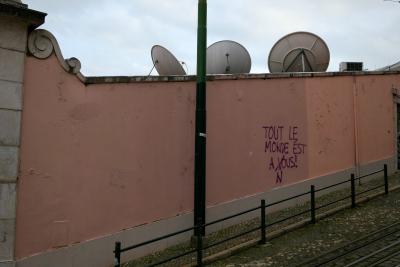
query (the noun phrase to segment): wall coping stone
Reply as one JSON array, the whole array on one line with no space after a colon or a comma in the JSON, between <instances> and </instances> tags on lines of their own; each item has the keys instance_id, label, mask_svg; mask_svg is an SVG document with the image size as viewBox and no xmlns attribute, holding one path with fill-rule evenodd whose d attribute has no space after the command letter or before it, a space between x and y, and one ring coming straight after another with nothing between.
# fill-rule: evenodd
<instances>
[{"instance_id":1,"label":"wall coping stone","mask_svg":"<svg viewBox=\"0 0 400 267\"><path fill-rule=\"evenodd\" d=\"M0 3L2 3L15 6L18 7L25 8L29 7L27 5L23 3L19 0L0 0Z\"/></svg>"},{"instance_id":2,"label":"wall coping stone","mask_svg":"<svg viewBox=\"0 0 400 267\"><path fill-rule=\"evenodd\" d=\"M0 15L3 16L8 16L17 18L24 21L28 24L28 28L30 31L33 30L43 24L45 20L45 18L47 14L45 13L29 9L27 5L13 1L5 0L0 0Z\"/></svg>"},{"instance_id":3,"label":"wall coping stone","mask_svg":"<svg viewBox=\"0 0 400 267\"><path fill-rule=\"evenodd\" d=\"M241 80L258 79L265 80L272 79L295 78L310 78L327 77L350 76L358 76L381 75L396 75L400 74L400 71L363 71L359 72L325 72L303 73L275 73L253 74L216 75L207 75L207 81L232 80ZM92 84L127 83L159 82L185 82L196 81L196 75L187 75L185 76L93 76L84 78L84 83L88 85Z\"/></svg>"}]
</instances>

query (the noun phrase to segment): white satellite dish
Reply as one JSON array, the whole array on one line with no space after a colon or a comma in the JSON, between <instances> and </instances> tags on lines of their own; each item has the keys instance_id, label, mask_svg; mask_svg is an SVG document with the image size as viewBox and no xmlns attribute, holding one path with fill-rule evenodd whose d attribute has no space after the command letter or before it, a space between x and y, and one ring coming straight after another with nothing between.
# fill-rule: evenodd
<instances>
[{"instance_id":1,"label":"white satellite dish","mask_svg":"<svg viewBox=\"0 0 400 267\"><path fill-rule=\"evenodd\" d=\"M217 42L208 47L207 52L207 74L228 74L249 73L251 69L251 59L250 55L244 46L238 43L233 41L226 40Z\"/></svg>"},{"instance_id":2,"label":"white satellite dish","mask_svg":"<svg viewBox=\"0 0 400 267\"><path fill-rule=\"evenodd\" d=\"M397 62L397 63L381 68L380 68L375 71L400 71L400 62Z\"/></svg>"},{"instance_id":3,"label":"white satellite dish","mask_svg":"<svg viewBox=\"0 0 400 267\"><path fill-rule=\"evenodd\" d=\"M274 45L270 52L268 60L268 66L271 73L282 72L322 72L326 71L329 65L330 57L330 53L327 44L318 36L312 33L306 32L294 32L283 37Z\"/></svg>"},{"instance_id":4,"label":"white satellite dish","mask_svg":"<svg viewBox=\"0 0 400 267\"><path fill-rule=\"evenodd\" d=\"M154 66L156 69L159 75L165 76L178 75L186 75L186 73L179 61L176 58L170 51L163 47L159 45L154 45L151 50L151 55Z\"/></svg>"}]
</instances>

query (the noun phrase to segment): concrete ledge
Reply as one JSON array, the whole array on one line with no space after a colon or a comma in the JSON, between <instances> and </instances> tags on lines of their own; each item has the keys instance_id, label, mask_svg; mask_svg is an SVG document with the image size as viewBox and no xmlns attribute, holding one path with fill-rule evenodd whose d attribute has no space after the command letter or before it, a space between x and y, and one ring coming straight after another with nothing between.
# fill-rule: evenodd
<instances>
[{"instance_id":1,"label":"concrete ledge","mask_svg":"<svg viewBox=\"0 0 400 267\"><path fill-rule=\"evenodd\" d=\"M17 7L23 8L27 8L27 5L21 2L21 0L0 0L0 3L3 4L11 5Z\"/></svg>"},{"instance_id":2,"label":"concrete ledge","mask_svg":"<svg viewBox=\"0 0 400 267\"><path fill-rule=\"evenodd\" d=\"M324 77L347 76L357 76L380 75L399 75L400 71L364 71L360 72L330 72L308 73L276 73L254 74L216 75L207 75L207 81L230 80L237 80L260 79L264 80L269 79L296 78L313 78ZM115 76L93 77L84 77L85 83L86 85L95 84L124 83L163 82L191 82L196 81L196 75L189 75L187 76Z\"/></svg>"},{"instance_id":3,"label":"concrete ledge","mask_svg":"<svg viewBox=\"0 0 400 267\"><path fill-rule=\"evenodd\" d=\"M360 166L360 176L362 176L383 168L383 164L387 164L388 166L388 173L390 174L395 172L397 168L397 160L394 156L394 158L388 159L384 159L380 161L371 162ZM378 176L382 176L382 173L379 174L371 176L373 178ZM372 178L371 177L368 177L368 178Z\"/></svg>"},{"instance_id":4,"label":"concrete ledge","mask_svg":"<svg viewBox=\"0 0 400 267\"><path fill-rule=\"evenodd\" d=\"M314 185L316 189L338 183L350 179L350 174L355 172L354 168L348 169L318 177L311 178L298 183L287 186L277 188L267 192L251 196L225 203L207 209L207 222L212 221L227 216L231 215L239 211L247 210L255 207L260 204L261 199L265 199L267 203L271 203L310 191L311 185ZM223 228L228 227L259 216L259 210L239 217L229 220L208 228L208 232L213 232ZM268 212L272 212L303 203L309 201L309 195L306 195L268 208ZM317 197L338 190L351 186L350 183L325 190L322 192L316 194ZM383 168L383 164L391 161L391 159L374 163Z\"/></svg>"},{"instance_id":5,"label":"concrete ledge","mask_svg":"<svg viewBox=\"0 0 400 267\"><path fill-rule=\"evenodd\" d=\"M160 82L196 82L196 75L184 75L162 76L99 76L85 77L80 71L81 62L76 58L64 59L63 57L56 38L48 31L41 29L30 33L28 40L28 55L44 60L52 54L54 47L54 51L62 67L71 74L75 74L82 83L86 85L99 84L137 83ZM347 76L387 75L399 75L400 71L362 71L358 72L316 72L294 73L272 73L250 74L233 74L207 75L207 81L232 80L243 80L256 79L260 80L290 78L303 78ZM1 3L0 5L0 14L1 12Z\"/></svg>"},{"instance_id":6,"label":"concrete ledge","mask_svg":"<svg viewBox=\"0 0 400 267\"><path fill-rule=\"evenodd\" d=\"M38 11L32 10L27 8L27 5L20 3L15 3L14 1L13 5L10 5L10 1L1 0L0 3L0 15L3 16L12 17L19 20L26 22L27 25L30 30L32 30L37 27L44 23L44 19L47 14Z\"/></svg>"},{"instance_id":7,"label":"concrete ledge","mask_svg":"<svg viewBox=\"0 0 400 267\"><path fill-rule=\"evenodd\" d=\"M114 260L113 255L114 245L116 241L120 241L124 246L140 243L163 235L167 233L178 231L184 228L190 228L193 220L192 213L183 215L122 231L109 236L105 236L100 238L73 245L65 248L62 248L23 259L19 259L17 263L17 267L41 267L46 266L69 267L108 267L113 266ZM192 232L186 234L158 242L151 246L140 248L134 251L124 253L122 259L124 261L143 256L151 252L159 251L169 247L189 240Z\"/></svg>"}]
</instances>

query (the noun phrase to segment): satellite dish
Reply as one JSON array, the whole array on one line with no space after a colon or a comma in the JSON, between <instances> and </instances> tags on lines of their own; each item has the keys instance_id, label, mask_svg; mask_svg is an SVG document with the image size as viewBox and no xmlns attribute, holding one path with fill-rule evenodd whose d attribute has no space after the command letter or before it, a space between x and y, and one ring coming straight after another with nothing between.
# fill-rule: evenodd
<instances>
[{"instance_id":1,"label":"satellite dish","mask_svg":"<svg viewBox=\"0 0 400 267\"><path fill-rule=\"evenodd\" d=\"M159 45L154 45L151 50L152 61L153 61L154 66L159 74L159 75L163 76L180 75L186 75L186 73L179 61L176 58L170 51L163 47Z\"/></svg>"},{"instance_id":2,"label":"satellite dish","mask_svg":"<svg viewBox=\"0 0 400 267\"><path fill-rule=\"evenodd\" d=\"M251 69L251 59L250 55L244 46L236 42L227 40L217 42L208 47L207 52L207 74L228 74L249 73Z\"/></svg>"},{"instance_id":3,"label":"satellite dish","mask_svg":"<svg viewBox=\"0 0 400 267\"><path fill-rule=\"evenodd\" d=\"M397 63L381 68L380 68L375 71L400 71L400 62L397 62Z\"/></svg>"},{"instance_id":4,"label":"satellite dish","mask_svg":"<svg viewBox=\"0 0 400 267\"><path fill-rule=\"evenodd\" d=\"M330 57L329 49L326 43L318 36L312 33L306 32L295 32L282 37L273 47L269 55L268 62L268 66L271 73L282 72L322 72L326 71L329 65Z\"/></svg>"}]
</instances>

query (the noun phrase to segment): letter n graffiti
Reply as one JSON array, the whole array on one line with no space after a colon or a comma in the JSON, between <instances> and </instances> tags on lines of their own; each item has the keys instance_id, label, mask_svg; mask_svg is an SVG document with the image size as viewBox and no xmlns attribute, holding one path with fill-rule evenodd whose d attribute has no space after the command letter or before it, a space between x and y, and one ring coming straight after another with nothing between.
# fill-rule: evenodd
<instances>
[{"instance_id":1,"label":"letter n graffiti","mask_svg":"<svg viewBox=\"0 0 400 267\"><path fill-rule=\"evenodd\" d=\"M280 171L276 172L276 183L279 184L277 183L281 184L283 180L283 171Z\"/></svg>"}]
</instances>

